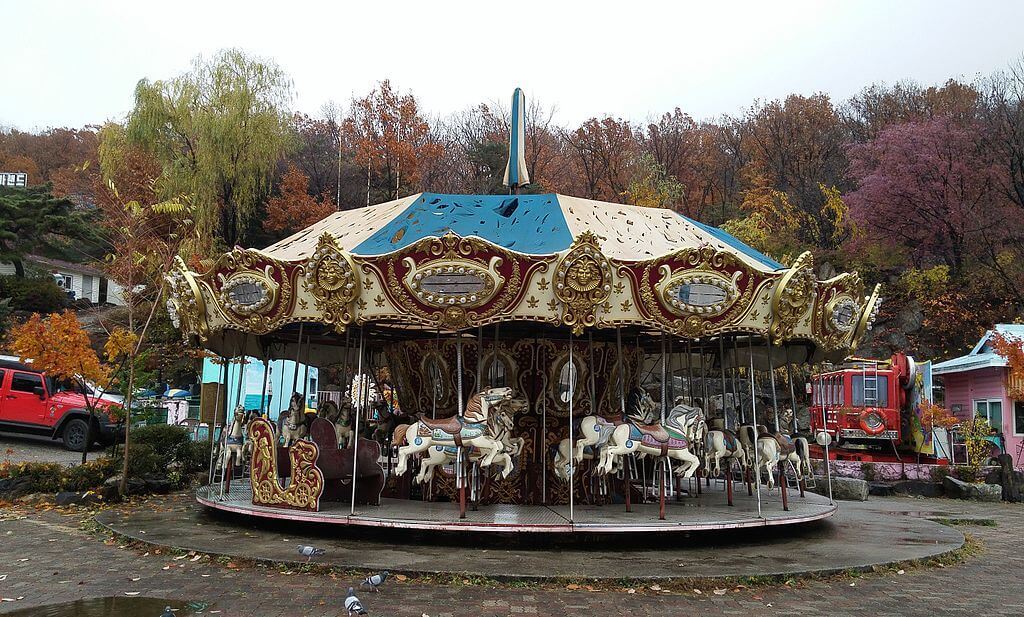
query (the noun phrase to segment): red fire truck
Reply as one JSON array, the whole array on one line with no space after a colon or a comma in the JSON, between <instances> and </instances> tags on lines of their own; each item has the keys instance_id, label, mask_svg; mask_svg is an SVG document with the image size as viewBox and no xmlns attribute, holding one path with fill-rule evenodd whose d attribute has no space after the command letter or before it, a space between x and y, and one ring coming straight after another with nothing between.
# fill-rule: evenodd
<instances>
[{"instance_id":1,"label":"red fire truck","mask_svg":"<svg viewBox=\"0 0 1024 617\"><path fill-rule=\"evenodd\" d=\"M855 359L838 369L813 375L810 385L813 403L810 409L811 431L819 445L832 444L841 447L856 444L874 449L885 449L895 454L898 449L911 443L911 419L916 384L917 368L913 358L902 353L896 353L888 361L861 359Z\"/></svg>"}]
</instances>

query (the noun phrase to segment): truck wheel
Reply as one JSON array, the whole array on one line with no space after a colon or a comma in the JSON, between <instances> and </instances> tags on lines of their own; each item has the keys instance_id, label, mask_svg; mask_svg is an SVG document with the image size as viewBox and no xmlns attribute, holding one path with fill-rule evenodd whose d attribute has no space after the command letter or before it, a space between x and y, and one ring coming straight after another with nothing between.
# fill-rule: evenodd
<instances>
[{"instance_id":1,"label":"truck wheel","mask_svg":"<svg viewBox=\"0 0 1024 617\"><path fill-rule=\"evenodd\" d=\"M86 449L88 437L88 425L85 420L78 418L74 418L67 423L62 432L61 438L65 448L72 451L82 452Z\"/></svg>"}]
</instances>

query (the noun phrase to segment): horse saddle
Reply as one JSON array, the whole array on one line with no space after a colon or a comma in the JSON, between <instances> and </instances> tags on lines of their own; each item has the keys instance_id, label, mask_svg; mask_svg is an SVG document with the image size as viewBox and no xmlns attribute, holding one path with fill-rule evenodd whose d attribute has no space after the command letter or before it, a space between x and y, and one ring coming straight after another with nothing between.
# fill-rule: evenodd
<instances>
[{"instance_id":1,"label":"horse saddle","mask_svg":"<svg viewBox=\"0 0 1024 617\"><path fill-rule=\"evenodd\" d=\"M642 438L652 440L660 444L668 442L670 438L668 431L660 424L646 425L635 423L633 425Z\"/></svg>"},{"instance_id":2,"label":"horse saddle","mask_svg":"<svg viewBox=\"0 0 1024 617\"><path fill-rule=\"evenodd\" d=\"M737 451L739 446L738 440L736 436L731 430L723 429L721 432L723 436L723 442L727 450L731 452Z\"/></svg>"},{"instance_id":3,"label":"horse saddle","mask_svg":"<svg viewBox=\"0 0 1024 617\"><path fill-rule=\"evenodd\" d=\"M789 437L779 433L774 433L770 435L775 439L778 444L780 456L786 456L796 451L796 447L793 441Z\"/></svg>"},{"instance_id":4,"label":"horse saddle","mask_svg":"<svg viewBox=\"0 0 1024 617\"><path fill-rule=\"evenodd\" d=\"M463 420L458 416L452 416L447 418L437 419L430 419L421 416L419 419L422 424L433 430L440 430L450 434L454 434L460 432L463 426Z\"/></svg>"}]
</instances>

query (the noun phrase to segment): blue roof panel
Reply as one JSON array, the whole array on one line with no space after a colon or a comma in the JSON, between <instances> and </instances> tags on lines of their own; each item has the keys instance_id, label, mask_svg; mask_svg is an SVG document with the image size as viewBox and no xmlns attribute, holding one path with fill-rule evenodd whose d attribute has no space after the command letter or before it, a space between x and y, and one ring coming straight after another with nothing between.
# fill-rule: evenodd
<instances>
[{"instance_id":1,"label":"blue roof panel","mask_svg":"<svg viewBox=\"0 0 1024 617\"><path fill-rule=\"evenodd\" d=\"M687 221L735 249L750 257L775 270L786 269L786 266L780 263L747 245L735 237L719 228L704 224L680 214L681 218Z\"/></svg>"},{"instance_id":2,"label":"blue roof panel","mask_svg":"<svg viewBox=\"0 0 1024 617\"><path fill-rule=\"evenodd\" d=\"M573 240L555 194L529 195L460 195L423 193L400 215L394 218L357 246L352 252L361 255L377 255L392 252L431 236L441 237L450 230L462 237L478 236L507 249L529 254L551 254L568 248Z\"/></svg>"}]
</instances>

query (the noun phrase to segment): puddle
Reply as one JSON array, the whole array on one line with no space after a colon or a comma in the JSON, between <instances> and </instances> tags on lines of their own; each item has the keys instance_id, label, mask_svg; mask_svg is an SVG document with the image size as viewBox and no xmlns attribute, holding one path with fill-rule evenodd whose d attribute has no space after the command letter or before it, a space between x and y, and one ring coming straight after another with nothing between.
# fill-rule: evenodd
<instances>
[{"instance_id":1,"label":"puddle","mask_svg":"<svg viewBox=\"0 0 1024 617\"><path fill-rule=\"evenodd\" d=\"M175 616L195 615L210 607L205 603L175 601L157 598L117 596L88 599L76 601L17 610L6 614L10 616L27 617L161 617L166 607L171 607Z\"/></svg>"}]
</instances>

